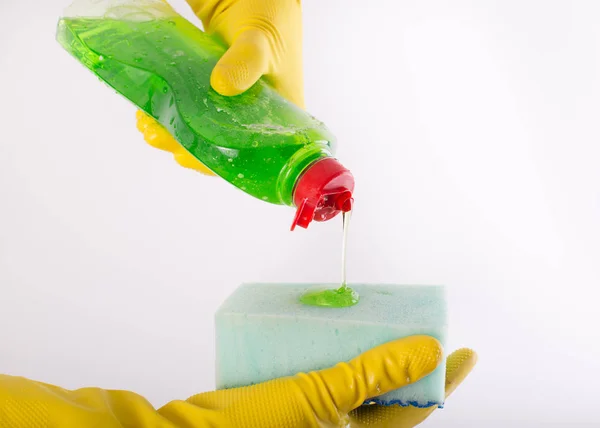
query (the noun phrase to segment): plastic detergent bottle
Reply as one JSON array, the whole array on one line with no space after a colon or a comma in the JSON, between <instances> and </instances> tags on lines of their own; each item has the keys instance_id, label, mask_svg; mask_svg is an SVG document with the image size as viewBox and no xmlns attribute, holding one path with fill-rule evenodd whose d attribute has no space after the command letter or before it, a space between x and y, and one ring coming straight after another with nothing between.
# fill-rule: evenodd
<instances>
[{"instance_id":1,"label":"plastic detergent bottle","mask_svg":"<svg viewBox=\"0 0 600 428\"><path fill-rule=\"evenodd\" d=\"M248 194L267 202L298 207L292 227L299 226L306 228L312 220L324 221L352 208L354 181L352 174L333 157L334 138L324 124L282 97L262 79L246 92L235 97L224 97L210 87L210 76L213 68L227 48L221 41L205 33L179 15L162 0L78 0L70 7L58 23L57 40L66 50L111 87L164 126L185 149L213 172Z\"/></svg>"}]
</instances>

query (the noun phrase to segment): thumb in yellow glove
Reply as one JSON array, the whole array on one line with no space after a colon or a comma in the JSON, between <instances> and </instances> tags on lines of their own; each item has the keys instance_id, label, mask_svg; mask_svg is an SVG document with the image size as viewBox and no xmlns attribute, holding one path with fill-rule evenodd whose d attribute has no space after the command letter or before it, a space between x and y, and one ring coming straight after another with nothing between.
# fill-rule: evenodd
<instances>
[{"instance_id":1,"label":"thumb in yellow glove","mask_svg":"<svg viewBox=\"0 0 600 428\"><path fill-rule=\"evenodd\" d=\"M300 107L304 107L302 60L302 28L300 0L186 0L195 13L202 21L206 32L220 36L230 47L213 69L211 76L211 85L214 90L225 96L237 95L247 90L264 75L275 89L283 96ZM215 175L198 160L190 154L156 121L141 111L137 111L138 128L150 145L173 153L176 161L181 165L208 175Z\"/></svg>"},{"instance_id":2,"label":"thumb in yellow glove","mask_svg":"<svg viewBox=\"0 0 600 428\"><path fill-rule=\"evenodd\" d=\"M219 427L244 428L340 427L349 424L353 427L412 427L424 420L434 409L368 406L359 407L365 400L417 381L433 371L439 363L442 355L441 345L434 339L426 336L414 336L385 344L366 352L348 363L341 363L330 369L278 379L253 386L198 394L185 401L174 401L157 410L139 395L124 391L112 391L90 388L71 391L21 378L0 375L0 427L87 427L120 428L124 427L181 428ZM446 383L447 395L464 379L475 363L475 354L469 350L461 350L449 356Z\"/></svg>"}]
</instances>

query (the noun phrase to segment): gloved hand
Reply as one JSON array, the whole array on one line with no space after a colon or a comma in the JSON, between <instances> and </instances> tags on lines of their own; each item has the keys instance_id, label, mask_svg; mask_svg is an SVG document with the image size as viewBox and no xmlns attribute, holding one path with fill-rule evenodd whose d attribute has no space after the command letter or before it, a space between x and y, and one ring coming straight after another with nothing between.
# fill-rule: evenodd
<instances>
[{"instance_id":1,"label":"gloved hand","mask_svg":"<svg viewBox=\"0 0 600 428\"><path fill-rule=\"evenodd\" d=\"M304 107L302 60L302 25L300 0L186 0L203 23L205 31L211 34L218 34L230 47L214 68L211 77L211 85L214 90L225 96L238 95L251 87L263 74L280 94L300 107ZM138 128L150 145L173 153L177 162L184 167L191 168L208 175L215 175L198 160L187 152L161 125L141 111L137 111Z\"/></svg>"},{"instance_id":2,"label":"gloved hand","mask_svg":"<svg viewBox=\"0 0 600 428\"><path fill-rule=\"evenodd\" d=\"M112 428L134 427L145 428L203 428L207 427L240 428L342 427L349 421L352 427L412 427L424 420L434 409L368 406L360 407L366 399L415 382L433 371L440 362L442 351L437 340L426 336L414 336L385 344L366 352L348 363L342 363L330 369L278 379L253 386L198 394L185 401L173 401L156 411L143 397L131 392L88 388L72 391L20 378L0 375L0 427L11 427ZM447 395L451 393L466 376L475 364L476 356L471 350L460 350L449 356L446 380Z\"/></svg>"}]
</instances>

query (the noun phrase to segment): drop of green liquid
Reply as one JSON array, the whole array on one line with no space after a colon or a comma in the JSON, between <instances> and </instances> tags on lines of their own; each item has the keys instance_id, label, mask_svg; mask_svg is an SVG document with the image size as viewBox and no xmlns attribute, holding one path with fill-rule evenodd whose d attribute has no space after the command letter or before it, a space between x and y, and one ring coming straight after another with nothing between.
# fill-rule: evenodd
<instances>
[{"instance_id":1,"label":"drop of green liquid","mask_svg":"<svg viewBox=\"0 0 600 428\"><path fill-rule=\"evenodd\" d=\"M340 308L354 306L359 302L359 294L346 285L346 248L347 236L350 219L350 212L343 214L343 227L342 260L342 285L339 289L309 290L300 297L300 302L307 305L315 306Z\"/></svg>"}]
</instances>

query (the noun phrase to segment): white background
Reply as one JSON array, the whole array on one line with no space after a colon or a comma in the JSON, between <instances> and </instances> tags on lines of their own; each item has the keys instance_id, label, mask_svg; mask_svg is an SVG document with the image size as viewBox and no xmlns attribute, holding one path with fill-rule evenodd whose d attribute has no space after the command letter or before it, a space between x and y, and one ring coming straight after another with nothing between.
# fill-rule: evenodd
<instances>
[{"instance_id":1,"label":"white background","mask_svg":"<svg viewBox=\"0 0 600 428\"><path fill-rule=\"evenodd\" d=\"M339 158L356 174L356 203L349 243L349 279L353 282L447 284L450 302L450 348L469 346L478 350L481 360L470 378L426 425L430 427L483 427L600 426L597 402L600 362L598 292L600 281L600 1L569 1L311 1L304 1L306 94L308 110L328 124L339 138ZM206 178L178 166L169 155L146 146L135 127L134 108L103 85L54 42L55 24L67 0L26 1L2 0L0 7L0 134L0 372L21 375L71 388L90 385L135 390L157 405L213 388L214 344L213 311L239 283L250 281L333 282L340 278L341 219L288 233L294 210L257 201L217 179ZM189 17L183 1L172 2Z\"/></svg>"}]
</instances>

